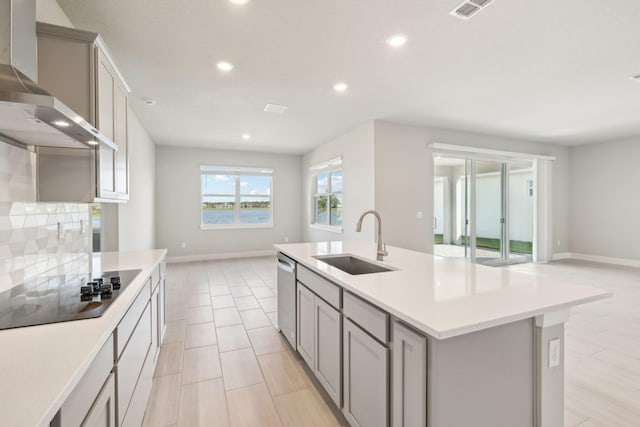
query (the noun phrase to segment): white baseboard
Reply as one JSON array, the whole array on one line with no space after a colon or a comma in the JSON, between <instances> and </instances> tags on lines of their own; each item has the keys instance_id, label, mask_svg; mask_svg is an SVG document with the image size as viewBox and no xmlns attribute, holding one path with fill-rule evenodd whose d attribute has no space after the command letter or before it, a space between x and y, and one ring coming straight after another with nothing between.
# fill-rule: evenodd
<instances>
[{"instance_id":1,"label":"white baseboard","mask_svg":"<svg viewBox=\"0 0 640 427\"><path fill-rule=\"evenodd\" d=\"M181 263L203 261L216 260L240 258L246 258L270 256L274 255L278 252L274 249L270 250L257 251L235 252L220 253L210 254L201 254L181 256L171 256L167 257L167 263Z\"/></svg>"},{"instance_id":2,"label":"white baseboard","mask_svg":"<svg viewBox=\"0 0 640 427\"><path fill-rule=\"evenodd\" d=\"M638 260L610 257L601 256L584 254L574 253L570 253L570 258L579 260L615 265L631 267L640 268L640 261Z\"/></svg>"},{"instance_id":3,"label":"white baseboard","mask_svg":"<svg viewBox=\"0 0 640 427\"><path fill-rule=\"evenodd\" d=\"M563 252L565 253L555 253L553 254L551 259L553 260L557 260L570 259L572 254L568 252Z\"/></svg>"}]
</instances>

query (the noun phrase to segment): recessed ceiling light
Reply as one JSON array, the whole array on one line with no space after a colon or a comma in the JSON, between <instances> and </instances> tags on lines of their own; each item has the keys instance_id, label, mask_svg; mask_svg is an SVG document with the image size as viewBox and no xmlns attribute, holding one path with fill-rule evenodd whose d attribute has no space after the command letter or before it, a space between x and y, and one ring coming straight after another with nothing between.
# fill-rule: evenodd
<instances>
[{"instance_id":1,"label":"recessed ceiling light","mask_svg":"<svg viewBox=\"0 0 640 427\"><path fill-rule=\"evenodd\" d=\"M248 133L243 133L242 135L242 139L244 140L248 140L251 139L251 135Z\"/></svg>"},{"instance_id":2,"label":"recessed ceiling light","mask_svg":"<svg viewBox=\"0 0 640 427\"><path fill-rule=\"evenodd\" d=\"M218 61L216 65L219 70L223 72L227 72L231 71L234 67L235 66L231 63L226 61Z\"/></svg>"},{"instance_id":3,"label":"recessed ceiling light","mask_svg":"<svg viewBox=\"0 0 640 427\"><path fill-rule=\"evenodd\" d=\"M150 106L155 106L156 104L156 100L151 98L143 98L142 101L143 101L145 105Z\"/></svg>"},{"instance_id":4,"label":"recessed ceiling light","mask_svg":"<svg viewBox=\"0 0 640 427\"><path fill-rule=\"evenodd\" d=\"M99 144L98 141L93 140L90 140L86 141L87 144L93 146L95 146Z\"/></svg>"},{"instance_id":5,"label":"recessed ceiling light","mask_svg":"<svg viewBox=\"0 0 640 427\"><path fill-rule=\"evenodd\" d=\"M638 75L634 75L630 77L633 80L640 82L640 74L636 74Z\"/></svg>"},{"instance_id":6,"label":"recessed ceiling light","mask_svg":"<svg viewBox=\"0 0 640 427\"><path fill-rule=\"evenodd\" d=\"M335 84L334 83L333 89L338 92L345 92L348 88L349 87L346 83L342 82L340 82Z\"/></svg>"},{"instance_id":7,"label":"recessed ceiling light","mask_svg":"<svg viewBox=\"0 0 640 427\"><path fill-rule=\"evenodd\" d=\"M67 121L61 120L57 120L52 122L53 125L58 127L65 128L70 126L70 125Z\"/></svg>"},{"instance_id":8,"label":"recessed ceiling light","mask_svg":"<svg viewBox=\"0 0 640 427\"><path fill-rule=\"evenodd\" d=\"M386 41L386 42L390 47L397 48L403 46L407 43L408 39L408 37L404 34L396 34L389 37Z\"/></svg>"},{"instance_id":9,"label":"recessed ceiling light","mask_svg":"<svg viewBox=\"0 0 640 427\"><path fill-rule=\"evenodd\" d=\"M246 5L251 0L228 0L232 3L236 5Z\"/></svg>"},{"instance_id":10,"label":"recessed ceiling light","mask_svg":"<svg viewBox=\"0 0 640 427\"><path fill-rule=\"evenodd\" d=\"M265 113L266 112L277 114L283 114L288 108L289 107L285 105L273 104L267 104L264 109Z\"/></svg>"}]
</instances>

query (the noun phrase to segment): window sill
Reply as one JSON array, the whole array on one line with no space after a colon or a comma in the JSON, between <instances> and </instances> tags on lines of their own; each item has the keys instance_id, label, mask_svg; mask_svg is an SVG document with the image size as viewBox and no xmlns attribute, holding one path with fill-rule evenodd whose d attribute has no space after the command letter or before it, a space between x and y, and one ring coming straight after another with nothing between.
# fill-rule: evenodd
<instances>
[{"instance_id":1,"label":"window sill","mask_svg":"<svg viewBox=\"0 0 640 427\"><path fill-rule=\"evenodd\" d=\"M310 228L313 229L319 230L341 234L343 233L343 227L338 226L334 226L318 224L310 224Z\"/></svg>"},{"instance_id":2,"label":"window sill","mask_svg":"<svg viewBox=\"0 0 640 427\"><path fill-rule=\"evenodd\" d=\"M256 229L273 228L273 223L267 224L239 224L217 225L209 225L201 224L200 227L201 230L220 230L243 229Z\"/></svg>"}]
</instances>

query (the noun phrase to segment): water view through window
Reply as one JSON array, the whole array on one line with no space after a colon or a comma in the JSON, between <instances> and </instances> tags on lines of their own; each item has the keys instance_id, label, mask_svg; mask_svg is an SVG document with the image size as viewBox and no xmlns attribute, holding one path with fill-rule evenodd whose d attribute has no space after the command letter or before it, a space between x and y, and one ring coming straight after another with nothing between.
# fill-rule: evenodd
<instances>
[{"instance_id":1,"label":"water view through window","mask_svg":"<svg viewBox=\"0 0 640 427\"><path fill-rule=\"evenodd\" d=\"M226 168L202 167L201 185L202 189L201 224L205 226L260 225L267 225L272 223L272 204L271 199L272 169Z\"/></svg>"}]
</instances>

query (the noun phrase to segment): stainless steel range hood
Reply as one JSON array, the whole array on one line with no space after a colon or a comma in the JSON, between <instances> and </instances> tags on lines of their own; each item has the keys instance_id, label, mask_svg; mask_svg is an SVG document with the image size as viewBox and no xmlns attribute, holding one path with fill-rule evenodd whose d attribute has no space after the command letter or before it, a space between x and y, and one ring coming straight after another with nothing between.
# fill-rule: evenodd
<instances>
[{"instance_id":1,"label":"stainless steel range hood","mask_svg":"<svg viewBox=\"0 0 640 427\"><path fill-rule=\"evenodd\" d=\"M109 138L97 130L88 122L69 108L58 99L37 85L36 18L35 0L0 0L0 138L25 145L92 149L94 145L103 144L117 151L117 145Z\"/></svg>"}]
</instances>

